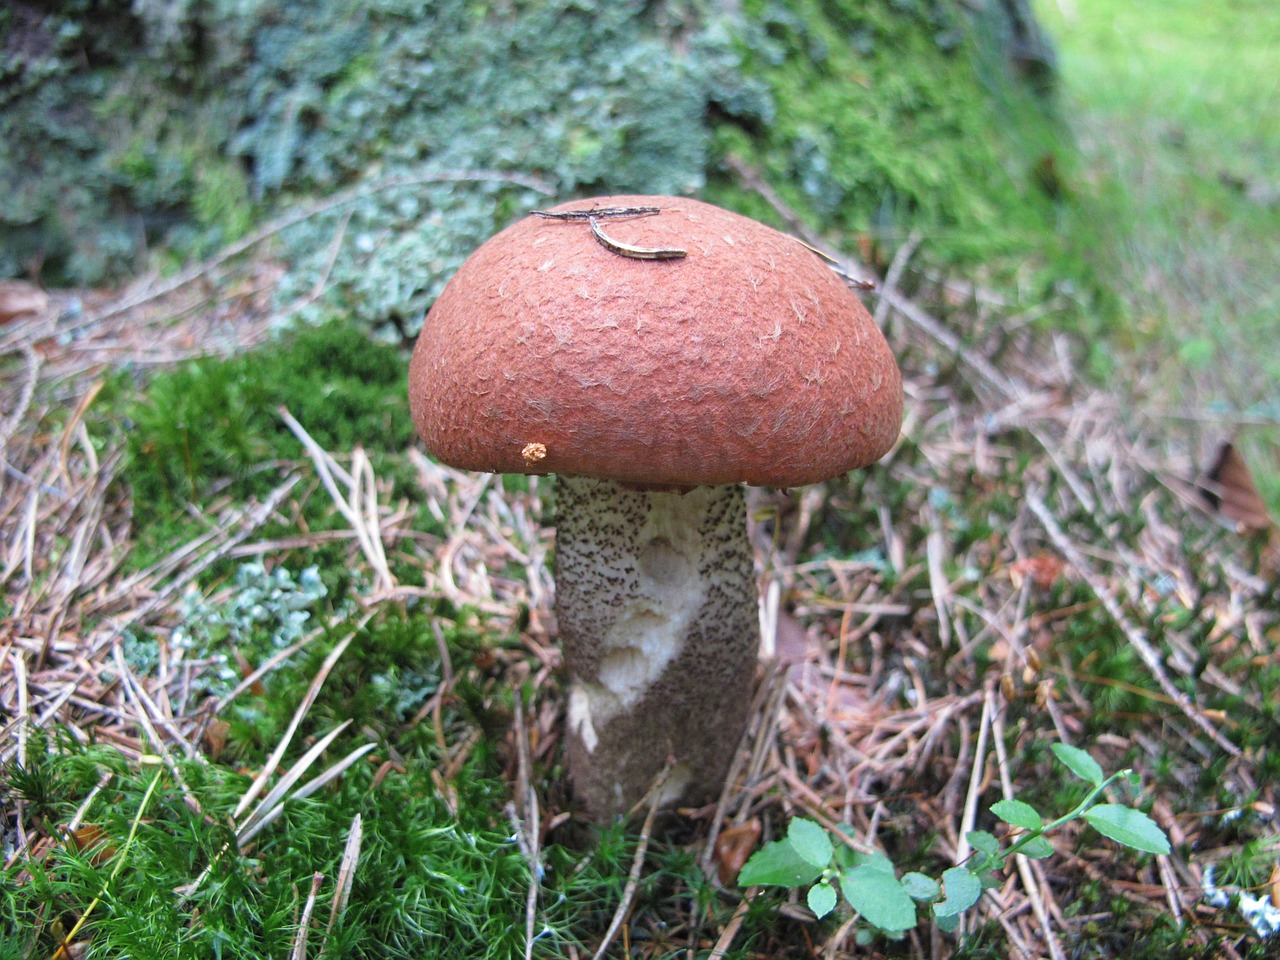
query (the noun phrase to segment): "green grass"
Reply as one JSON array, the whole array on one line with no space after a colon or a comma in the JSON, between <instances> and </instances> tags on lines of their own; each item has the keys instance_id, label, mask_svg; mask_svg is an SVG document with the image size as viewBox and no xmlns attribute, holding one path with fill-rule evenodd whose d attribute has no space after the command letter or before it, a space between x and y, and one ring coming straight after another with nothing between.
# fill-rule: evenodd
<instances>
[{"instance_id":1,"label":"green grass","mask_svg":"<svg viewBox=\"0 0 1280 960\"><path fill-rule=\"evenodd\" d=\"M1268 0L1204 3L1197 0L1041 0L1036 7L1059 44L1065 109L1082 151L1085 168L1078 190L1097 207L1095 268L1122 304L1126 322L1110 339L1122 346L1121 363L1132 365L1151 399L1214 424L1205 433L1230 433L1239 425L1246 428L1245 447L1260 486L1274 509L1280 510L1280 288L1276 269L1280 252L1280 7Z\"/></svg>"}]
</instances>

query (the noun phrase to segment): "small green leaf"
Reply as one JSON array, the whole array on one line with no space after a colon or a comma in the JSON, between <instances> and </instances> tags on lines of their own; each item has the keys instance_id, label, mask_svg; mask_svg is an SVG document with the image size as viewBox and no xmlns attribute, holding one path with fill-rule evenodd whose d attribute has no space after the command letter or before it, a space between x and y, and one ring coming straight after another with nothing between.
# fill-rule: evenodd
<instances>
[{"instance_id":1,"label":"small green leaf","mask_svg":"<svg viewBox=\"0 0 1280 960\"><path fill-rule=\"evenodd\" d=\"M1041 829L1044 821L1038 811L1027 803L1014 799L1000 800L991 806L991 812L1004 822L1026 830L1033 831Z\"/></svg>"},{"instance_id":2,"label":"small green leaf","mask_svg":"<svg viewBox=\"0 0 1280 960\"><path fill-rule=\"evenodd\" d=\"M934 905L935 916L941 917L957 915L975 904L982 895L983 886L979 877L965 867L954 867L943 872L942 879L944 885L945 899L940 903Z\"/></svg>"},{"instance_id":3,"label":"small green leaf","mask_svg":"<svg viewBox=\"0 0 1280 960\"><path fill-rule=\"evenodd\" d=\"M1158 854L1169 854L1171 849L1167 836L1149 817L1140 811L1118 804L1101 804L1088 809L1083 816L1087 822L1105 836L1133 849Z\"/></svg>"},{"instance_id":4,"label":"small green leaf","mask_svg":"<svg viewBox=\"0 0 1280 960\"><path fill-rule=\"evenodd\" d=\"M924 902L931 901L940 895L941 889L936 881L924 874L917 872L910 872L901 877L901 884L904 889L913 900Z\"/></svg>"},{"instance_id":5,"label":"small green leaf","mask_svg":"<svg viewBox=\"0 0 1280 960\"><path fill-rule=\"evenodd\" d=\"M892 861L884 854L878 851L865 852L861 851L855 851L852 866L864 866L873 868L892 877L896 877L896 869Z\"/></svg>"},{"instance_id":6,"label":"small green leaf","mask_svg":"<svg viewBox=\"0 0 1280 960\"><path fill-rule=\"evenodd\" d=\"M1004 881L995 869L988 869L976 872L976 873L984 890L997 888L1003 886Z\"/></svg>"},{"instance_id":7,"label":"small green leaf","mask_svg":"<svg viewBox=\"0 0 1280 960\"><path fill-rule=\"evenodd\" d=\"M833 887L825 881L816 884L810 888L807 898L808 905L816 917L820 919L830 913L837 903L837 895Z\"/></svg>"},{"instance_id":8,"label":"small green leaf","mask_svg":"<svg viewBox=\"0 0 1280 960\"><path fill-rule=\"evenodd\" d=\"M939 915L935 914L935 921L938 929L945 933L950 933L955 931L959 924L959 914Z\"/></svg>"},{"instance_id":9,"label":"small green leaf","mask_svg":"<svg viewBox=\"0 0 1280 960\"><path fill-rule=\"evenodd\" d=\"M1096 786L1101 786L1105 779L1104 773L1100 765L1086 752L1078 748L1062 743L1051 744L1051 749L1057 758L1065 765L1078 777Z\"/></svg>"},{"instance_id":10,"label":"small green leaf","mask_svg":"<svg viewBox=\"0 0 1280 960\"><path fill-rule=\"evenodd\" d=\"M848 845L842 842L833 844L835 849L832 863L838 869L843 869L856 864L858 860L856 851ZM852 826L843 823L838 825L837 829L839 833L847 837L853 837L856 832Z\"/></svg>"},{"instance_id":11,"label":"small green leaf","mask_svg":"<svg viewBox=\"0 0 1280 960\"><path fill-rule=\"evenodd\" d=\"M966 839L973 848L990 857L998 857L1000 846L998 839L988 832L976 830L966 833Z\"/></svg>"},{"instance_id":12,"label":"small green leaf","mask_svg":"<svg viewBox=\"0 0 1280 960\"><path fill-rule=\"evenodd\" d=\"M886 931L903 931L913 928L917 922L915 903L894 875L875 866L864 864L845 871L840 878L840 888L849 904L871 925Z\"/></svg>"},{"instance_id":13,"label":"small green leaf","mask_svg":"<svg viewBox=\"0 0 1280 960\"><path fill-rule=\"evenodd\" d=\"M829 865L834 851L831 841L826 831L816 822L801 817L791 820L788 830L787 839L798 855L810 864L821 869Z\"/></svg>"},{"instance_id":14,"label":"small green leaf","mask_svg":"<svg viewBox=\"0 0 1280 960\"><path fill-rule=\"evenodd\" d=\"M1044 836L1039 836L1028 840L1026 844L1021 847L1019 853L1034 859L1042 859L1053 855L1055 851L1051 843Z\"/></svg>"},{"instance_id":15,"label":"small green leaf","mask_svg":"<svg viewBox=\"0 0 1280 960\"><path fill-rule=\"evenodd\" d=\"M769 843L752 855L739 873L738 884L745 887L759 884L798 887L816 880L822 873L822 867L815 866L796 852L789 839Z\"/></svg>"}]
</instances>

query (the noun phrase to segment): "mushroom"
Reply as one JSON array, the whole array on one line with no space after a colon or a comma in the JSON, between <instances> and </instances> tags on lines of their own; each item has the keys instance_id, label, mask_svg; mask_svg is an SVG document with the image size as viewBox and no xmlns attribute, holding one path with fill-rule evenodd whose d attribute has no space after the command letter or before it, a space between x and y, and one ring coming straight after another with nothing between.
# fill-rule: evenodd
<instances>
[{"instance_id":1,"label":"mushroom","mask_svg":"<svg viewBox=\"0 0 1280 960\"><path fill-rule=\"evenodd\" d=\"M567 713L569 774L586 815L601 821L627 811L668 771L660 791L663 804L704 802L718 794L748 719L759 639L755 576L742 484L788 488L822 481L878 460L898 437L903 407L899 370L878 327L846 284L807 246L760 223L696 200L671 197L615 196L575 202L523 219L487 241L465 262L435 301L415 348L410 371L410 402L415 424L430 451L445 464L478 471L557 475L556 617L570 684Z\"/></svg>"}]
</instances>

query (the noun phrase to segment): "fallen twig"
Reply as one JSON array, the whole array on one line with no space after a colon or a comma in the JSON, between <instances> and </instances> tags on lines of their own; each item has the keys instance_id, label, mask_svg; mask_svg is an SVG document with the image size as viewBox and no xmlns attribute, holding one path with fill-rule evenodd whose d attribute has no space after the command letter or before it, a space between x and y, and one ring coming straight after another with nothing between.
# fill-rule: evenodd
<instances>
[{"instance_id":1,"label":"fallen twig","mask_svg":"<svg viewBox=\"0 0 1280 960\"><path fill-rule=\"evenodd\" d=\"M538 177L511 171L477 169L457 171L438 171L409 176L394 176L355 185L319 201L294 209L261 227L207 260L181 271L167 282L140 291L78 321L64 326L60 332L71 332L109 319L166 296L202 278L213 274L219 267L296 224L331 211L367 196L390 190L436 183L489 181L513 183L546 195L552 194L554 189L548 182Z\"/></svg>"},{"instance_id":2,"label":"fallen twig","mask_svg":"<svg viewBox=\"0 0 1280 960\"><path fill-rule=\"evenodd\" d=\"M603 938L591 960L602 960L624 922L631 908L638 885L657 813L663 802L663 788L670 773L670 764L659 773L650 789L650 799L648 812L642 826L623 895Z\"/></svg>"}]
</instances>

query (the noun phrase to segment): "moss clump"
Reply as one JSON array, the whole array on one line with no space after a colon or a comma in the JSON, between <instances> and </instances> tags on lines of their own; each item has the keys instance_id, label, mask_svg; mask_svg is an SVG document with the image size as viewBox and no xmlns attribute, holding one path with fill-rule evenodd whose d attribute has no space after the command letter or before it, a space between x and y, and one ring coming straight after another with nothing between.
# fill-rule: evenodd
<instances>
[{"instance_id":1,"label":"moss clump","mask_svg":"<svg viewBox=\"0 0 1280 960\"><path fill-rule=\"evenodd\" d=\"M403 450L412 440L412 426L405 407L407 360L397 348L372 341L352 324L336 322L290 334L250 355L196 360L158 375L126 412L133 425L127 437L129 459L124 475L132 491L138 538L145 542L148 527L183 516L186 502L202 503L214 493L229 494L238 501L265 494L280 481L279 471L268 469L274 461L301 459L304 450L280 417L279 409L285 406L323 448L342 453L362 444L375 456L381 451Z\"/></svg>"},{"instance_id":2,"label":"moss clump","mask_svg":"<svg viewBox=\"0 0 1280 960\"><path fill-rule=\"evenodd\" d=\"M915 228L924 231L931 249L949 260L977 262L1051 243L1055 201L1036 177L1037 166L1057 134L1048 104L1017 82L1009 63L988 39L991 25L973 21L947 0L914 3L795 0L747 0L741 37L745 75L768 83L777 121L759 129L730 124L720 126L720 147L759 168L790 203L828 230L854 234L891 248ZM741 205L731 179L715 184L725 202Z\"/></svg>"},{"instance_id":3,"label":"moss clump","mask_svg":"<svg viewBox=\"0 0 1280 960\"><path fill-rule=\"evenodd\" d=\"M260 0L192 4L147 0L95 23L93 6L67 2L48 11L20 6L3 13L13 33L7 75L12 80L1 132L0 179L21 184L16 212L0 215L0 276L37 269L54 282L93 283L137 269L139 250L167 243L189 256L231 238L257 212L287 194L324 193L362 178L483 169L537 174L555 195L602 191L691 192L703 185L710 138L707 111L764 117L768 101L741 81L725 20L704 2L676 14L635 4L559 2L484 7L462 0L432 3L306 0L283 7ZM413 188L372 194L354 207L331 282L336 296L368 319L415 323L453 266L508 216L533 206L543 195L526 189L452 183L436 190ZM323 266L338 220L319 218L284 238L301 285L308 286Z\"/></svg>"},{"instance_id":4,"label":"moss clump","mask_svg":"<svg viewBox=\"0 0 1280 960\"><path fill-rule=\"evenodd\" d=\"M125 276L144 266L144 252L162 242L174 247L179 256L200 256L237 237L252 217L244 171L239 163L229 163L216 131L235 129L235 100L220 85L226 51L216 52L194 14L198 4L146 1L128 5L95 0L68 0L46 4L12 3L0 7L0 182L6 183L6 203L0 207L0 277L30 273L53 285L95 284Z\"/></svg>"}]
</instances>

